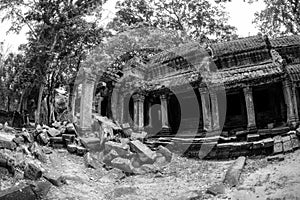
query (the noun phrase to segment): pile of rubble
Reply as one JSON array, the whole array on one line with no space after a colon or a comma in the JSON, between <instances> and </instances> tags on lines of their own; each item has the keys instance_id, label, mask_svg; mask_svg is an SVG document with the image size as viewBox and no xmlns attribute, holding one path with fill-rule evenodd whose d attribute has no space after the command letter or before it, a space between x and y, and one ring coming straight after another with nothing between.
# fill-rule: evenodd
<instances>
[{"instance_id":1,"label":"pile of rubble","mask_svg":"<svg viewBox=\"0 0 300 200\"><path fill-rule=\"evenodd\" d=\"M154 173L161 171L172 160L172 153L166 148L160 145L155 151L151 149L142 142L144 134L134 133L127 124L123 125L124 129L106 118L98 118L99 130L95 133L90 134L85 137L79 137L74 124L67 122L55 122L50 126L42 125L44 126L37 125L36 128L17 130L5 124L0 126L0 170L4 170L13 177L19 180L25 180L22 184L0 191L0 199L15 199L16 195L25 195L15 191L27 191L29 196L33 196L38 197L47 193L51 185L59 186L65 183L63 176L45 170L44 166L47 162L47 155L53 153L53 149L66 149L69 153L84 157L84 161L87 167L95 168L118 169L129 175L137 174Z\"/></svg>"}]
</instances>

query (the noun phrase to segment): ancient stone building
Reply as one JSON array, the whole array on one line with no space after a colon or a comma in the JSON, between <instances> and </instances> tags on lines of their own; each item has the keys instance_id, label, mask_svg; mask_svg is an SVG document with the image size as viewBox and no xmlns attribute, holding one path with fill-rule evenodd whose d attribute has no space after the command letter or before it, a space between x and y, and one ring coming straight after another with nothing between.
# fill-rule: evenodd
<instances>
[{"instance_id":1,"label":"ancient stone building","mask_svg":"<svg viewBox=\"0 0 300 200\"><path fill-rule=\"evenodd\" d=\"M222 131L223 136L234 134L238 131L256 131L262 129L275 129L280 130L281 128L295 126L299 121L300 63L300 36L289 36L272 39L262 36L254 36L232 41L201 46L197 44L187 44L179 48L157 52L148 53L147 56L131 56L126 60L125 65L116 72L120 76L114 79L105 73L100 81L105 81L110 90L98 92L95 107L98 113L113 118L121 124L130 123L133 128L139 131L146 130L154 135L193 135L200 136L209 134L213 135Z\"/></svg>"}]
</instances>

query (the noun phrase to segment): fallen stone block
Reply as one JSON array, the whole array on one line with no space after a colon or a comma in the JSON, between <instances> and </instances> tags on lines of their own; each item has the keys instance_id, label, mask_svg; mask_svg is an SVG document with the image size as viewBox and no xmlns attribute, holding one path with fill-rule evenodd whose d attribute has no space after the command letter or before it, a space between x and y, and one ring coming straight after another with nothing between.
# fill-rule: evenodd
<instances>
[{"instance_id":1,"label":"fallen stone block","mask_svg":"<svg viewBox=\"0 0 300 200\"><path fill-rule=\"evenodd\" d=\"M145 164L141 166L140 169L142 170L143 174L154 173L158 173L160 171L158 167L155 165L147 164Z\"/></svg>"},{"instance_id":2,"label":"fallen stone block","mask_svg":"<svg viewBox=\"0 0 300 200\"><path fill-rule=\"evenodd\" d=\"M80 138L80 141L82 145L83 146L87 149L92 152L99 152L101 149L101 142L99 138L93 137L90 137L86 138Z\"/></svg>"},{"instance_id":3,"label":"fallen stone block","mask_svg":"<svg viewBox=\"0 0 300 200\"><path fill-rule=\"evenodd\" d=\"M0 199L3 200L33 200L37 199L37 198L30 185L28 185L24 183L19 183L21 184L12 187L8 189L0 191Z\"/></svg>"},{"instance_id":4,"label":"fallen stone block","mask_svg":"<svg viewBox=\"0 0 300 200\"><path fill-rule=\"evenodd\" d=\"M139 140L143 141L146 137L147 136L147 132L135 133L137 132L132 132L131 135L131 140Z\"/></svg>"},{"instance_id":5,"label":"fallen stone block","mask_svg":"<svg viewBox=\"0 0 300 200\"><path fill-rule=\"evenodd\" d=\"M89 152L85 154L84 157L84 162L86 167L90 168L97 169L103 166L98 162L97 161Z\"/></svg>"},{"instance_id":6,"label":"fallen stone block","mask_svg":"<svg viewBox=\"0 0 300 200\"><path fill-rule=\"evenodd\" d=\"M48 132L49 136L54 137L56 137L60 135L61 134L60 130L53 128L49 128L47 131L47 134Z\"/></svg>"},{"instance_id":7,"label":"fallen stone block","mask_svg":"<svg viewBox=\"0 0 300 200\"><path fill-rule=\"evenodd\" d=\"M230 166L225 175L225 178L223 182L231 187L237 186L239 183L240 176L244 167L246 160L246 158L244 157L240 157Z\"/></svg>"},{"instance_id":8,"label":"fallen stone block","mask_svg":"<svg viewBox=\"0 0 300 200\"><path fill-rule=\"evenodd\" d=\"M136 141L131 141L130 144L133 150L137 152L138 153L143 153L146 158L152 160L153 162L156 156L156 153L149 148L144 144L138 140L134 140Z\"/></svg>"},{"instance_id":9,"label":"fallen stone block","mask_svg":"<svg viewBox=\"0 0 300 200\"><path fill-rule=\"evenodd\" d=\"M260 139L260 135L258 134L248 134L247 137L247 142L251 142L258 141Z\"/></svg>"},{"instance_id":10,"label":"fallen stone block","mask_svg":"<svg viewBox=\"0 0 300 200\"><path fill-rule=\"evenodd\" d=\"M36 158L42 162L45 163L47 162L47 158L45 154L43 152L41 147L40 147L36 142L32 144L30 148L30 150L35 158Z\"/></svg>"},{"instance_id":11,"label":"fallen stone block","mask_svg":"<svg viewBox=\"0 0 300 200\"><path fill-rule=\"evenodd\" d=\"M65 184L66 184L66 180L65 177L64 177L60 174L54 171L52 171L45 173L43 176L44 178L52 184L57 187L59 187Z\"/></svg>"},{"instance_id":12,"label":"fallen stone block","mask_svg":"<svg viewBox=\"0 0 300 200\"><path fill-rule=\"evenodd\" d=\"M25 143L25 141L23 137L22 136L18 136L16 137L12 140L15 144L16 142L16 145L21 146L19 145L24 145Z\"/></svg>"},{"instance_id":13,"label":"fallen stone block","mask_svg":"<svg viewBox=\"0 0 300 200\"><path fill-rule=\"evenodd\" d=\"M69 123L66 125L66 129L65 134L78 135L78 134L75 127L73 123Z\"/></svg>"},{"instance_id":14,"label":"fallen stone block","mask_svg":"<svg viewBox=\"0 0 300 200\"><path fill-rule=\"evenodd\" d=\"M67 148L68 152L72 154L77 152L77 145L73 144L69 144L68 146L67 144Z\"/></svg>"},{"instance_id":15,"label":"fallen stone block","mask_svg":"<svg viewBox=\"0 0 300 200\"><path fill-rule=\"evenodd\" d=\"M115 150L112 149L108 154L104 155L103 160L104 163L110 165L112 160L120 156L118 154Z\"/></svg>"},{"instance_id":16,"label":"fallen stone block","mask_svg":"<svg viewBox=\"0 0 300 200\"><path fill-rule=\"evenodd\" d=\"M273 162L274 161L283 161L284 160L284 156L282 155L274 155L276 156L271 156L267 158L267 161Z\"/></svg>"},{"instance_id":17,"label":"fallen stone block","mask_svg":"<svg viewBox=\"0 0 300 200\"><path fill-rule=\"evenodd\" d=\"M173 154L172 153L169 149L165 147L160 145L156 151L156 153L160 153L165 157L167 162L171 162Z\"/></svg>"},{"instance_id":18,"label":"fallen stone block","mask_svg":"<svg viewBox=\"0 0 300 200\"><path fill-rule=\"evenodd\" d=\"M122 157L128 157L129 153L130 155L129 149L129 145L127 144L125 144L109 141L105 143L105 151L108 152L112 150L115 150L121 158Z\"/></svg>"},{"instance_id":19,"label":"fallen stone block","mask_svg":"<svg viewBox=\"0 0 300 200\"><path fill-rule=\"evenodd\" d=\"M51 144L63 144L64 142L63 143L63 138L61 137L50 137L50 140Z\"/></svg>"},{"instance_id":20,"label":"fallen stone block","mask_svg":"<svg viewBox=\"0 0 300 200\"><path fill-rule=\"evenodd\" d=\"M264 144L264 148L266 148L273 147L274 143L274 140L272 138L268 138L263 140L262 140Z\"/></svg>"},{"instance_id":21,"label":"fallen stone block","mask_svg":"<svg viewBox=\"0 0 300 200\"><path fill-rule=\"evenodd\" d=\"M87 148L77 146L77 152L76 150L77 155L82 156L89 151L86 149Z\"/></svg>"},{"instance_id":22,"label":"fallen stone block","mask_svg":"<svg viewBox=\"0 0 300 200\"><path fill-rule=\"evenodd\" d=\"M30 184L31 187L33 192L34 192L38 200L39 199L44 199L48 193L51 187L52 186L50 182L46 180L42 180L40 181L34 182Z\"/></svg>"},{"instance_id":23,"label":"fallen stone block","mask_svg":"<svg viewBox=\"0 0 300 200\"><path fill-rule=\"evenodd\" d=\"M225 185L222 183L218 184L215 184L211 186L207 189L206 193L216 196L222 194L226 193L225 192Z\"/></svg>"},{"instance_id":24,"label":"fallen stone block","mask_svg":"<svg viewBox=\"0 0 300 200\"><path fill-rule=\"evenodd\" d=\"M117 168L123 171L123 172L132 173L133 171L132 172L133 167L132 166L130 160L123 158L118 157L116 158L111 161L111 165L115 168Z\"/></svg>"},{"instance_id":25,"label":"fallen stone block","mask_svg":"<svg viewBox=\"0 0 300 200\"><path fill-rule=\"evenodd\" d=\"M14 175L15 171L15 159L7 153L1 152L0 153L0 167L6 168L8 171L10 173Z\"/></svg>"},{"instance_id":26,"label":"fallen stone block","mask_svg":"<svg viewBox=\"0 0 300 200\"><path fill-rule=\"evenodd\" d=\"M44 131L37 136L37 141L41 144L45 145L49 143L50 140L48 135L46 131L47 130Z\"/></svg>"},{"instance_id":27,"label":"fallen stone block","mask_svg":"<svg viewBox=\"0 0 300 200\"><path fill-rule=\"evenodd\" d=\"M53 149L61 149L65 148L65 145L63 144L55 143L51 145Z\"/></svg>"},{"instance_id":28,"label":"fallen stone block","mask_svg":"<svg viewBox=\"0 0 300 200\"><path fill-rule=\"evenodd\" d=\"M17 146L13 141L6 138L0 137L0 149L7 149L12 150L16 149Z\"/></svg>"},{"instance_id":29,"label":"fallen stone block","mask_svg":"<svg viewBox=\"0 0 300 200\"><path fill-rule=\"evenodd\" d=\"M36 180L40 178L41 178L42 174L42 170L40 169L38 165L32 162L28 162L24 170L24 177L31 180Z\"/></svg>"}]
</instances>

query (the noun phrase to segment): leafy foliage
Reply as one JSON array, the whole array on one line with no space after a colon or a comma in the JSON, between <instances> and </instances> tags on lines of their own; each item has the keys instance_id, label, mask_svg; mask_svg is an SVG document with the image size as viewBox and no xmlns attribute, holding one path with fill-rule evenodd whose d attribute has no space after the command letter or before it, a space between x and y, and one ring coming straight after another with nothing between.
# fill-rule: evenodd
<instances>
[{"instance_id":1,"label":"leafy foliage","mask_svg":"<svg viewBox=\"0 0 300 200\"><path fill-rule=\"evenodd\" d=\"M229 39L235 31L235 28L227 24L228 18L223 6L221 4L214 6L207 0L125 0L124 2L118 3L118 11L114 20L109 26L110 27L119 32L126 30L130 26L140 23L143 23L156 28L165 28L177 31L183 35L187 35L196 40L202 40L208 37L220 39Z\"/></svg>"},{"instance_id":2,"label":"leafy foliage","mask_svg":"<svg viewBox=\"0 0 300 200\"><path fill-rule=\"evenodd\" d=\"M300 2L297 0L264 0L266 5L266 9L262 10L262 11L255 14L255 19L254 21L258 26L261 32L270 36L275 36L289 34L299 34L300 28Z\"/></svg>"}]
</instances>

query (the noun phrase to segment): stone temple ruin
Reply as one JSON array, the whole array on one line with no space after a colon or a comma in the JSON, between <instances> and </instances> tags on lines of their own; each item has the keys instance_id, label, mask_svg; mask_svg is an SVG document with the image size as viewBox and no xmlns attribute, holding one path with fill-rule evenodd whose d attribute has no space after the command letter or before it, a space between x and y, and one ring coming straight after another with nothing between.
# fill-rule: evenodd
<instances>
[{"instance_id":1,"label":"stone temple ruin","mask_svg":"<svg viewBox=\"0 0 300 200\"><path fill-rule=\"evenodd\" d=\"M189 144L189 155L199 151L198 144L212 146L217 150L212 152L206 157L216 157L225 158L229 155L222 154L222 148L228 148L232 152L238 152L236 156L255 153L257 148L259 153L270 153L292 149L298 145L295 128L297 128L299 121L300 65L300 36L288 36L272 39L265 36L254 36L226 42L210 44L203 46L196 44L188 44L175 50L174 49L162 51L155 49L143 49L129 52L120 58L124 64L117 66L111 66L98 78L82 69L78 83L81 91L77 97L81 99L80 107L79 126L83 131L92 129L92 112L110 118L120 124L129 124L134 131L140 133L147 132L148 144L170 144L174 146L182 144ZM275 148L277 143L281 143L281 148ZM93 86L101 84L101 88Z\"/></svg>"}]
</instances>

